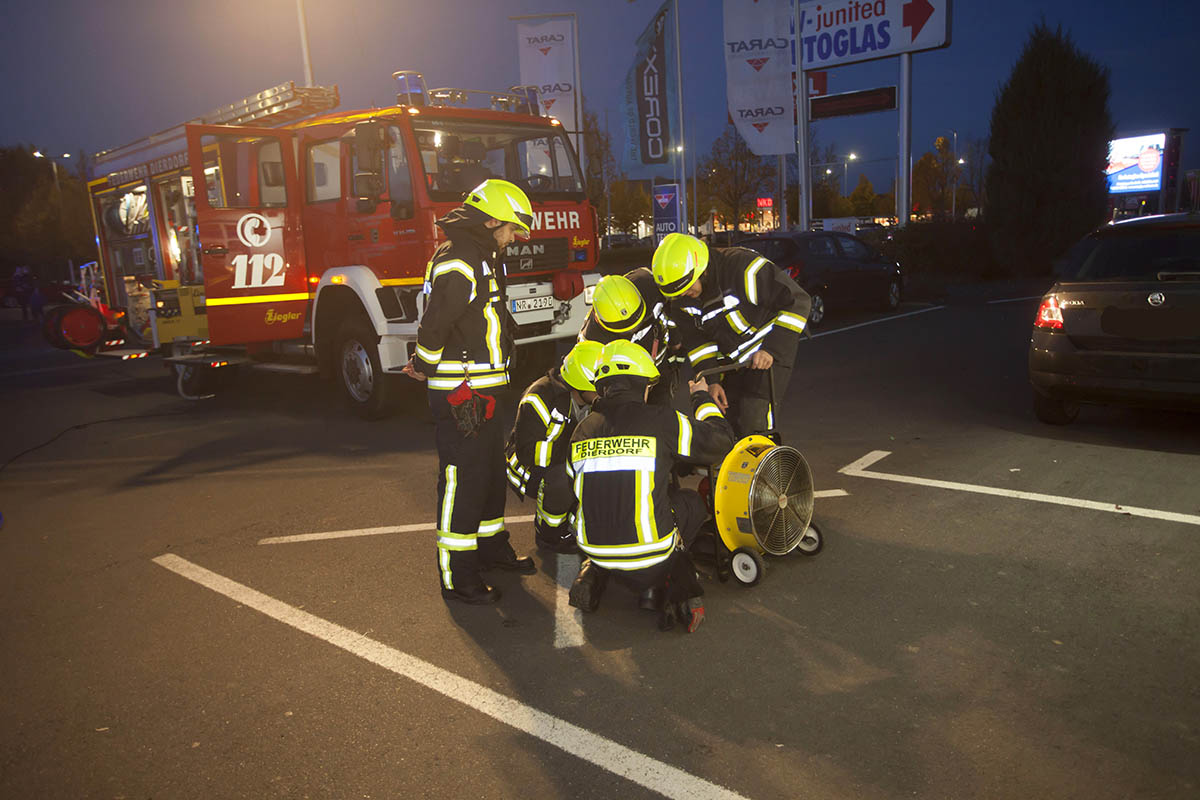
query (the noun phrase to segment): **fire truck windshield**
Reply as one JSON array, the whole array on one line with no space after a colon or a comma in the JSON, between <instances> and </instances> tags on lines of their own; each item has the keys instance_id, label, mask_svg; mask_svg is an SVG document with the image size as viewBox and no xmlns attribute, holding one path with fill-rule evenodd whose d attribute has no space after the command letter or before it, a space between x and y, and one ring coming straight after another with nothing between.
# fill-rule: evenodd
<instances>
[{"instance_id":1,"label":"fire truck windshield","mask_svg":"<svg viewBox=\"0 0 1200 800\"><path fill-rule=\"evenodd\" d=\"M428 118L423 116L412 121L431 198L436 201L459 201L463 195L487 178L504 178L522 187L532 199L577 198L583 191L575 156L562 129L549 130L541 126Z\"/></svg>"}]
</instances>

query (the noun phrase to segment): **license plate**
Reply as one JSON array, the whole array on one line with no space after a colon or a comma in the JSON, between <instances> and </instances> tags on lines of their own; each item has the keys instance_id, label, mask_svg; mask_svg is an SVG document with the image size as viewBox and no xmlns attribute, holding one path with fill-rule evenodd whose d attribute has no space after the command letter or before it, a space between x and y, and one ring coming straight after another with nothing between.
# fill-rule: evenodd
<instances>
[{"instance_id":1,"label":"license plate","mask_svg":"<svg viewBox=\"0 0 1200 800\"><path fill-rule=\"evenodd\" d=\"M515 313L553 308L554 300L553 296L544 296L540 297L522 298L511 300L512 310Z\"/></svg>"}]
</instances>

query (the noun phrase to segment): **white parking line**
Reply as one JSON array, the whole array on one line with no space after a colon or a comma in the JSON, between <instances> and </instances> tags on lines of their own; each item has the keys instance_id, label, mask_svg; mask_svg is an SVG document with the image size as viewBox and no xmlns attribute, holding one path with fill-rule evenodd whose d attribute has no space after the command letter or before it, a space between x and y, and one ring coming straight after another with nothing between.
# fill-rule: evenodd
<instances>
[{"instance_id":1,"label":"white parking line","mask_svg":"<svg viewBox=\"0 0 1200 800\"><path fill-rule=\"evenodd\" d=\"M582 620L582 610L569 606L569 589L579 572L581 559L578 555L557 554L556 575L557 582L556 591L555 634L554 646L559 649L584 646L585 642Z\"/></svg>"},{"instance_id":2,"label":"white parking line","mask_svg":"<svg viewBox=\"0 0 1200 800\"><path fill-rule=\"evenodd\" d=\"M258 545L294 543L316 541L330 539L347 538L387 534L436 530L436 523L418 523L396 526L377 527L275 537L270 537L259 540ZM533 514L522 516L510 516L505 518L506 524L532 522L535 518Z\"/></svg>"},{"instance_id":3,"label":"white parking line","mask_svg":"<svg viewBox=\"0 0 1200 800\"><path fill-rule=\"evenodd\" d=\"M590 731L501 694L489 688L331 622L296 608L172 554L166 554L153 559L156 564L251 609L430 689L579 758L667 797L682 800L734 800L743 796L730 790L640 753Z\"/></svg>"},{"instance_id":4,"label":"white parking line","mask_svg":"<svg viewBox=\"0 0 1200 800\"><path fill-rule=\"evenodd\" d=\"M838 471L843 474L851 476L933 487L1061 505L1099 511L1196 525L1200 525L1200 516L1113 503L1096 501L940 480L871 471L866 469L890 454L890 451L873 451Z\"/></svg>"},{"instance_id":5,"label":"white parking line","mask_svg":"<svg viewBox=\"0 0 1200 800\"><path fill-rule=\"evenodd\" d=\"M813 334L812 338L817 338L838 333L844 332L858 328L882 323L890 321L943 309L944 306L939 305L932 307L890 316L879 319ZM801 336L801 342L805 337Z\"/></svg>"}]
</instances>

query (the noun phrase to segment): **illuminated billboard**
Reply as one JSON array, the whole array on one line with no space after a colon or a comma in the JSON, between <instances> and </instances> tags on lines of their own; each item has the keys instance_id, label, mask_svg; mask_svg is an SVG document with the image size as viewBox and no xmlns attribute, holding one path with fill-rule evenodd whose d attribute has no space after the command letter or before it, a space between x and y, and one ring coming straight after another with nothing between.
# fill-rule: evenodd
<instances>
[{"instance_id":1,"label":"illuminated billboard","mask_svg":"<svg viewBox=\"0 0 1200 800\"><path fill-rule=\"evenodd\" d=\"M1110 141L1108 163L1106 171L1109 194L1143 192L1157 192L1161 189L1163 156L1166 140L1166 133L1153 134L1119 139Z\"/></svg>"}]
</instances>

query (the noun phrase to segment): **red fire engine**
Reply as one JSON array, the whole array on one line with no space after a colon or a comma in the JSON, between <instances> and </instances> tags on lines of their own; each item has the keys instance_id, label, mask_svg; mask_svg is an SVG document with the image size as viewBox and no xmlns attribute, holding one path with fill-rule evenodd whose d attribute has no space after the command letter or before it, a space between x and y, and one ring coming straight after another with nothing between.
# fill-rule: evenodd
<instances>
[{"instance_id":1,"label":"red fire engine","mask_svg":"<svg viewBox=\"0 0 1200 800\"><path fill-rule=\"evenodd\" d=\"M526 190L536 212L532 239L509 246L505 258L507 292L520 346L575 336L589 309L598 252L596 213L587 201L577 158L558 120L540 115L536 89L520 86L506 92L427 88L419 72L397 72L398 102L395 107L337 112L338 89L284 84L174 128L96 156L89 186L104 277L105 303L127 310L128 328L177 370L180 392L190 398L209 390L216 370L236 364L335 377L350 407L368 417L384 413L399 373L412 352L423 307L424 269L440 238L434 221L460 203L466 192L490 176L508 179Z\"/></svg>"}]
</instances>

